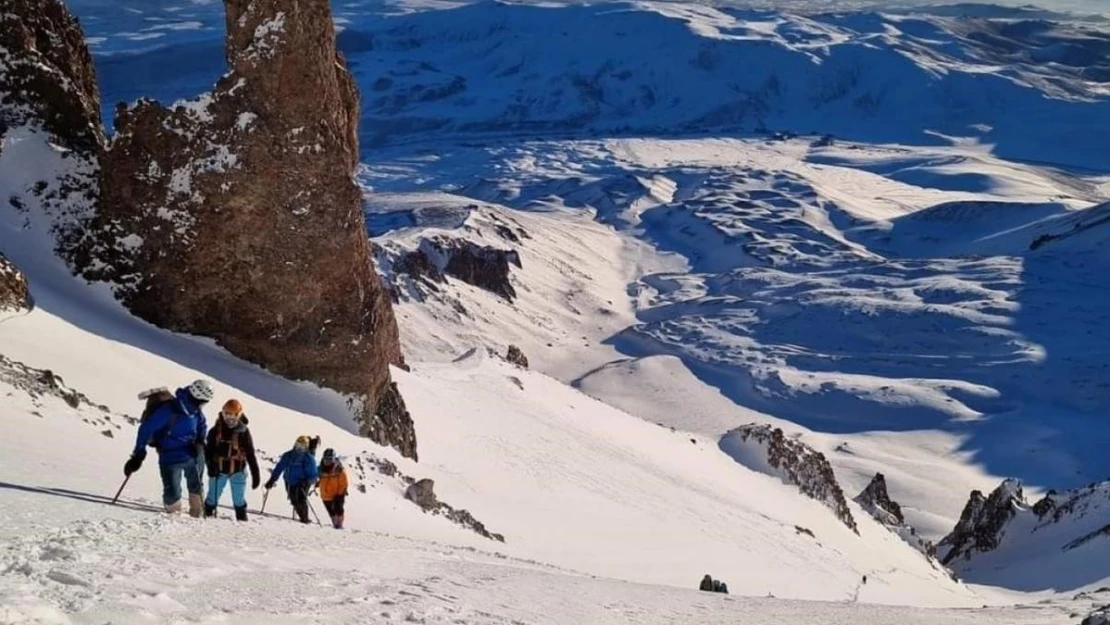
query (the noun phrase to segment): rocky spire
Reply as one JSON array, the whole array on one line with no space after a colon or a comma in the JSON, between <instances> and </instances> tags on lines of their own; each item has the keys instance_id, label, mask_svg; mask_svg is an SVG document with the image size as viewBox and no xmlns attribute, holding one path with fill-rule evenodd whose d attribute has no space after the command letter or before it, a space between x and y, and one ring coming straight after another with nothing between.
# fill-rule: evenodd
<instances>
[{"instance_id":1,"label":"rocky spire","mask_svg":"<svg viewBox=\"0 0 1110 625\"><path fill-rule=\"evenodd\" d=\"M876 473L868 485L855 499L858 504L881 521L891 524L904 524L904 518L899 504L891 499L888 494L885 478L882 473ZM889 520L882 518L889 516Z\"/></svg>"},{"instance_id":2,"label":"rocky spire","mask_svg":"<svg viewBox=\"0 0 1110 625\"><path fill-rule=\"evenodd\" d=\"M137 315L170 330L212 337L232 353L288 378L308 380L345 394L362 434L416 458L413 422L390 379L389 364L403 365L397 328L390 302L372 263L359 190L352 178L359 159L357 139L358 93L336 45L329 0L226 0L228 71L209 94L167 107L149 100L116 110L116 132L105 157L101 189L102 205L85 247L82 268L87 277L111 282L118 297Z\"/></svg>"}]
</instances>

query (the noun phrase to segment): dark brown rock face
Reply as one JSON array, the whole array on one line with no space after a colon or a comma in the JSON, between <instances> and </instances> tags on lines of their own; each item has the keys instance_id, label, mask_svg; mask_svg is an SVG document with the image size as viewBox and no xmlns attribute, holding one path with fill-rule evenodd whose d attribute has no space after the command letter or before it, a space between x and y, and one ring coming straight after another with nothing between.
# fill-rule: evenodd
<instances>
[{"instance_id":1,"label":"dark brown rock face","mask_svg":"<svg viewBox=\"0 0 1110 625\"><path fill-rule=\"evenodd\" d=\"M448 258L445 269L446 274L457 278L467 283L494 293L511 302L516 298L516 291L509 279L511 265L522 267L518 252L480 246L465 240L455 240L441 250Z\"/></svg>"},{"instance_id":2,"label":"dark brown rock face","mask_svg":"<svg viewBox=\"0 0 1110 625\"><path fill-rule=\"evenodd\" d=\"M46 215L58 252L67 257L97 201L97 161L104 141L100 125L99 95L93 64L78 22L59 0L7 0L0 11L0 152L8 163L23 167L33 161L42 179L31 179L23 188L12 188L0 201L23 213L41 212ZM48 142L59 149L41 149Z\"/></svg>"},{"instance_id":3,"label":"dark brown rock face","mask_svg":"<svg viewBox=\"0 0 1110 625\"><path fill-rule=\"evenodd\" d=\"M763 424L750 424L732 430L726 438L736 436L742 442L759 444L765 451L767 464L786 482L796 485L802 493L827 505L843 523L858 534L858 527L848 507L842 490L830 465L824 455L803 442L787 437L781 429Z\"/></svg>"},{"instance_id":4,"label":"dark brown rock face","mask_svg":"<svg viewBox=\"0 0 1110 625\"><path fill-rule=\"evenodd\" d=\"M17 268L4 256L0 253L0 312L19 312L28 310L32 307L27 280L21 271Z\"/></svg>"},{"instance_id":5,"label":"dark brown rock face","mask_svg":"<svg viewBox=\"0 0 1110 625\"><path fill-rule=\"evenodd\" d=\"M413 423L390 379L389 364L403 364L395 321L388 297L372 265L358 188L351 178L358 161L358 93L338 51L328 0L227 0L227 58L229 69L210 94L168 108L150 100L117 111L116 133L105 156L101 189L102 205L81 261L86 277L112 282L120 299L138 316L172 330L212 337L234 354L288 378L309 380L344 393L364 435L416 457Z\"/></svg>"},{"instance_id":6,"label":"dark brown rock face","mask_svg":"<svg viewBox=\"0 0 1110 625\"><path fill-rule=\"evenodd\" d=\"M972 491L959 520L952 532L940 541L939 548L948 550L941 561L946 565L958 557L970 558L972 553L990 551L996 549L1000 543L1005 527L1017 512L1017 505L1024 501L1021 485L1017 480L1010 479L1003 481L987 498L978 490Z\"/></svg>"},{"instance_id":7,"label":"dark brown rock face","mask_svg":"<svg viewBox=\"0 0 1110 625\"><path fill-rule=\"evenodd\" d=\"M103 139L100 127L99 92L92 60L79 24L59 0L7 0L0 15L0 135L9 127L38 122L66 148L92 154L101 147Z\"/></svg>"},{"instance_id":8,"label":"dark brown rock face","mask_svg":"<svg viewBox=\"0 0 1110 625\"><path fill-rule=\"evenodd\" d=\"M890 498L887 489L885 477L881 473L877 473L868 485L854 500L876 517L889 515L890 522L900 524L905 522L900 506Z\"/></svg>"}]
</instances>

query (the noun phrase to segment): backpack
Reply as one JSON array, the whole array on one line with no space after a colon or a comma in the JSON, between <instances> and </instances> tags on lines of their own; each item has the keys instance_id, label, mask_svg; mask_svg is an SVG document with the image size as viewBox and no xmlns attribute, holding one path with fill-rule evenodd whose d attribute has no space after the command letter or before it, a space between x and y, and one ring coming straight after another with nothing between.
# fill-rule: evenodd
<instances>
[{"instance_id":1,"label":"backpack","mask_svg":"<svg viewBox=\"0 0 1110 625\"><path fill-rule=\"evenodd\" d=\"M165 437L173 428L178 420L182 415L174 401L175 397L166 387L158 387L139 393L138 398L147 402L140 418L140 423L145 423L156 410L167 403L171 403L174 408L166 427L154 433L147 446L158 448Z\"/></svg>"},{"instance_id":2,"label":"backpack","mask_svg":"<svg viewBox=\"0 0 1110 625\"><path fill-rule=\"evenodd\" d=\"M231 430L228 438L224 438L224 430L227 428L221 423L215 426L216 435L215 440L218 452L220 444L227 443L227 455L223 457L212 458L211 460L216 462L219 469L224 469L225 463L229 473L235 471L236 465L245 466L248 460L246 449L241 445L241 434L245 429L238 425Z\"/></svg>"}]
</instances>

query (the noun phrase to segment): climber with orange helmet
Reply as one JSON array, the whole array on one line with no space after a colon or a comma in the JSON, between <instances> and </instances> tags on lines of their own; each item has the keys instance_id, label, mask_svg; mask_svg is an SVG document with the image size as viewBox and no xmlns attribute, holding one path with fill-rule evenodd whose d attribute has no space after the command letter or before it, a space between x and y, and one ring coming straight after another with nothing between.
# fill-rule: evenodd
<instances>
[{"instance_id":1,"label":"climber with orange helmet","mask_svg":"<svg viewBox=\"0 0 1110 625\"><path fill-rule=\"evenodd\" d=\"M208 433L205 450L209 479L209 487L204 507L205 517L214 517L224 487L230 483L236 520L247 521L246 484L246 471L249 466L253 490L260 485L260 472L251 434L248 428L248 420L239 401L231 398L224 405L215 424Z\"/></svg>"}]
</instances>

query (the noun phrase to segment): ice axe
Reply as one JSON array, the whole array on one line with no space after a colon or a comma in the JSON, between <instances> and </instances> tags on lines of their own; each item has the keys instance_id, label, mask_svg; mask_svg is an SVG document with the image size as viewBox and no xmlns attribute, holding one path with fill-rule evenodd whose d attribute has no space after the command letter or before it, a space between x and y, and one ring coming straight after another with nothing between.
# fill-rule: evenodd
<instances>
[{"instance_id":1,"label":"ice axe","mask_svg":"<svg viewBox=\"0 0 1110 625\"><path fill-rule=\"evenodd\" d=\"M112 505L116 504L122 492L130 479L130 475L126 475L121 485L112 500Z\"/></svg>"},{"instance_id":2,"label":"ice axe","mask_svg":"<svg viewBox=\"0 0 1110 625\"><path fill-rule=\"evenodd\" d=\"M264 493L262 505L259 514L264 516L264 512L270 490L266 489Z\"/></svg>"}]
</instances>

